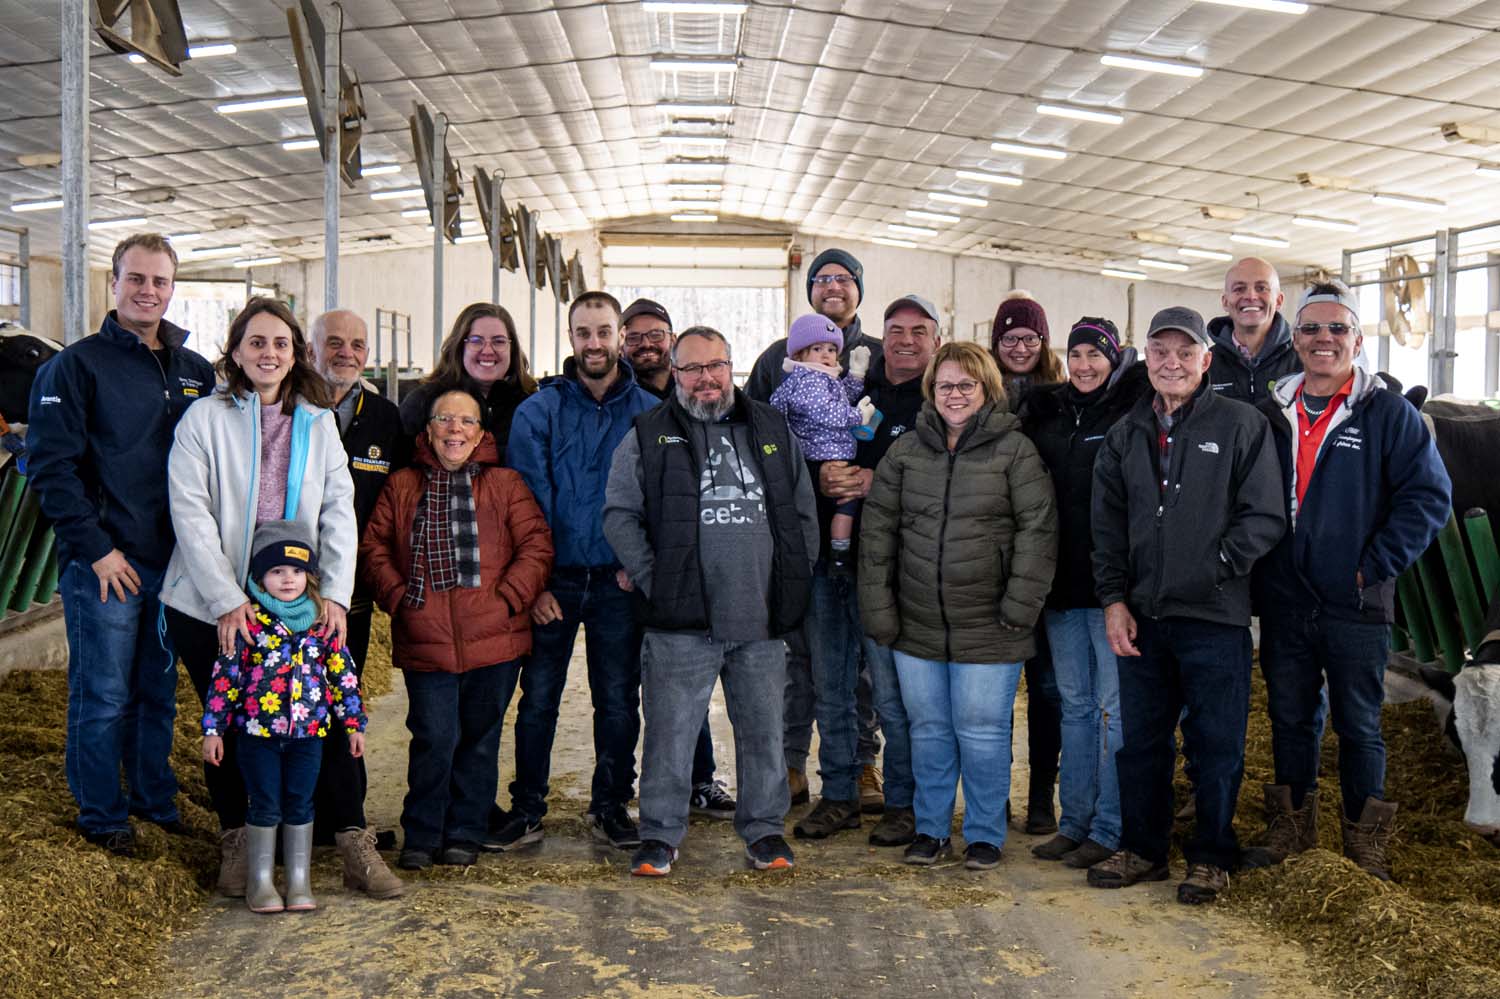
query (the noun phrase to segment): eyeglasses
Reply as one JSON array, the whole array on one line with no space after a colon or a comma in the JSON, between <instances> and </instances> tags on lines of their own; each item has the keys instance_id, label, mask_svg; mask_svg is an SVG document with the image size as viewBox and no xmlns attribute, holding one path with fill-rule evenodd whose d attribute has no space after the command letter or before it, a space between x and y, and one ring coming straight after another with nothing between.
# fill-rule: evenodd
<instances>
[{"instance_id":1,"label":"eyeglasses","mask_svg":"<svg viewBox=\"0 0 1500 999\"><path fill-rule=\"evenodd\" d=\"M1004 334L999 338L999 342L1002 346L1011 347L1021 344L1030 347L1034 347L1040 344L1041 338L1038 334L1030 333L1026 334Z\"/></svg>"},{"instance_id":2,"label":"eyeglasses","mask_svg":"<svg viewBox=\"0 0 1500 999\"><path fill-rule=\"evenodd\" d=\"M960 382L950 383L946 382L934 384L934 393L939 396L945 396L957 393L965 397L971 396L980 388L980 383L972 380L967 380Z\"/></svg>"},{"instance_id":3,"label":"eyeglasses","mask_svg":"<svg viewBox=\"0 0 1500 999\"><path fill-rule=\"evenodd\" d=\"M669 331L660 329L628 333L623 338L625 345L634 347L646 343L659 346L664 343L669 335Z\"/></svg>"},{"instance_id":4,"label":"eyeglasses","mask_svg":"<svg viewBox=\"0 0 1500 999\"><path fill-rule=\"evenodd\" d=\"M695 377L705 373L716 376L729 372L732 363L727 360L716 360L711 362L674 366L675 371L684 376Z\"/></svg>"},{"instance_id":5,"label":"eyeglasses","mask_svg":"<svg viewBox=\"0 0 1500 999\"><path fill-rule=\"evenodd\" d=\"M468 416L458 416L447 414L438 414L430 417L430 422L444 429L456 424L464 429L472 429L479 426L481 422L479 418Z\"/></svg>"},{"instance_id":6,"label":"eyeglasses","mask_svg":"<svg viewBox=\"0 0 1500 999\"><path fill-rule=\"evenodd\" d=\"M464 343L469 346L481 349L487 345L492 349L497 351L509 347L510 339L504 336L487 338L479 335L469 335L464 338Z\"/></svg>"},{"instance_id":7,"label":"eyeglasses","mask_svg":"<svg viewBox=\"0 0 1500 999\"><path fill-rule=\"evenodd\" d=\"M1329 323L1325 324L1313 323L1302 323L1295 328L1299 334L1310 337L1318 334L1320 330L1325 329L1334 337L1344 337L1354 330L1353 326L1342 323Z\"/></svg>"},{"instance_id":8,"label":"eyeglasses","mask_svg":"<svg viewBox=\"0 0 1500 999\"><path fill-rule=\"evenodd\" d=\"M812 278L812 284L826 287L830 285L837 284L841 286L848 286L856 283L855 277L848 274L830 274L826 275L819 275Z\"/></svg>"}]
</instances>

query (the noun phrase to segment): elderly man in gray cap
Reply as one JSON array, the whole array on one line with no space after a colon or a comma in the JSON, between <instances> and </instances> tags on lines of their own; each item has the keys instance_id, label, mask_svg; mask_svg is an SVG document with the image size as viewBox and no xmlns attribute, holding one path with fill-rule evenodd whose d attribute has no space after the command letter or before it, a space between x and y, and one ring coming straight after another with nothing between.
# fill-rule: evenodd
<instances>
[{"instance_id":1,"label":"elderly man in gray cap","mask_svg":"<svg viewBox=\"0 0 1500 999\"><path fill-rule=\"evenodd\" d=\"M1228 884L1227 872L1240 862L1232 821L1242 777L1251 674L1250 577L1252 565L1278 542L1286 526L1281 474L1267 419L1250 405L1215 394L1207 378L1213 342L1197 312L1176 306L1156 313L1149 327L1145 353L1152 392L1109 430L1094 464L1093 525L1095 582L1111 647L1120 658L1120 707L1125 740L1115 759L1123 798L1121 849L1089 870L1088 884L1105 889L1167 878L1176 725L1183 708L1185 749L1196 765L1196 830L1185 849L1189 875L1177 890L1180 903L1211 902Z\"/></svg>"}]
</instances>

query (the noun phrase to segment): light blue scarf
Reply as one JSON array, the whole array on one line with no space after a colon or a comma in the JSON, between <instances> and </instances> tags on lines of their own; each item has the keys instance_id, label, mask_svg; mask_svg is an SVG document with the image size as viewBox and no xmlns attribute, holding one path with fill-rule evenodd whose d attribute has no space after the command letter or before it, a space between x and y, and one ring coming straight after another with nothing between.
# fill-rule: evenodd
<instances>
[{"instance_id":1,"label":"light blue scarf","mask_svg":"<svg viewBox=\"0 0 1500 999\"><path fill-rule=\"evenodd\" d=\"M306 591L293 601L282 601L270 595L252 580L248 585L249 594L266 610L281 621L290 632L297 633L305 631L313 624L317 617L317 609L311 597Z\"/></svg>"}]
</instances>

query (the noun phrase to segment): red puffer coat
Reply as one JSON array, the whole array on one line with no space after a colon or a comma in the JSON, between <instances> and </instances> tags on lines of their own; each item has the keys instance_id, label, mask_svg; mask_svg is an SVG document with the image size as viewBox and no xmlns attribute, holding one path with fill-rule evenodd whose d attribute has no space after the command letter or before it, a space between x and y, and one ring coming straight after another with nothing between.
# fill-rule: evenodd
<instances>
[{"instance_id":1,"label":"red puffer coat","mask_svg":"<svg viewBox=\"0 0 1500 999\"><path fill-rule=\"evenodd\" d=\"M485 433L472 459L483 466L473 481L480 548L480 587L427 592L424 606L418 609L403 604L411 561L411 534L417 504L426 485L429 470L441 467L424 434L418 435L413 466L393 473L381 494L360 545L360 574L379 606L392 616L393 664L407 670L461 673L481 667L510 661L529 653L532 647L530 607L546 586L554 556L551 533L533 496L517 472L497 466L498 451L490 434Z\"/></svg>"}]
</instances>

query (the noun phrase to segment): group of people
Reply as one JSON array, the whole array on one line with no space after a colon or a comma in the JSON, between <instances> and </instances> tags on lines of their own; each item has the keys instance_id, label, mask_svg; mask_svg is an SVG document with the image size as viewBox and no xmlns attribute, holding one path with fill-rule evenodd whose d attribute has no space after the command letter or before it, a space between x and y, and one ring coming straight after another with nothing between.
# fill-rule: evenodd
<instances>
[{"instance_id":1,"label":"group of people","mask_svg":"<svg viewBox=\"0 0 1500 999\"><path fill-rule=\"evenodd\" d=\"M862 331L863 266L847 250L827 249L806 270L810 308L735 387L730 339L707 325L676 330L661 304L587 291L568 305L569 356L560 375L535 381L507 310L481 302L461 311L427 379L396 405L362 382L367 331L353 312L326 312L305 333L284 303L254 297L235 318L216 366L182 346L186 333L165 320L178 259L165 238L142 233L116 247L111 310L97 335L71 346L40 371L30 404L30 481L58 535L70 658L66 771L87 839L123 855L134 847L129 815L181 833L169 764L178 659L203 701L205 778L221 828L220 889L262 912L313 908L307 858L320 837L339 847L347 885L383 899L403 893L364 817L364 706L359 684L375 605L389 614L411 736L399 867L474 863L480 850L513 851L544 838L552 747L577 631L583 626L596 755L587 814L594 839L632 853L633 874L668 875L695 813L731 819L756 870L794 866L784 827L790 805L810 799L805 765L816 720L821 797L792 829L797 838L828 838L880 812L869 841L923 865L947 858L960 783L966 868L998 865L1009 819L1013 699L1027 676L1031 781L1026 831L1053 835L1032 853L1082 869L1097 888L1166 878L1178 725L1197 808L1181 902L1213 900L1237 866L1274 863L1316 843L1318 752L1326 704L1339 737L1345 853L1382 878L1395 804L1384 801L1379 712L1393 585L1448 517L1449 482L1416 411L1354 363L1362 344L1355 296L1335 281L1310 286L1288 325L1274 268L1250 258L1229 268L1219 320L1171 307L1151 319L1141 360L1108 318L1082 317L1068 332L1065 363L1052 351L1045 310L1024 292L1001 300L988 346L941 338L938 309L918 293L887 304L880 338ZM1233 830L1249 705L1252 609L1259 614L1278 781L1265 789L1267 830L1243 852ZM735 734L736 796L718 780L706 713L717 681ZM502 722L518 684L514 780L503 808L498 783ZM286 891L272 877L279 828Z\"/></svg>"}]
</instances>

